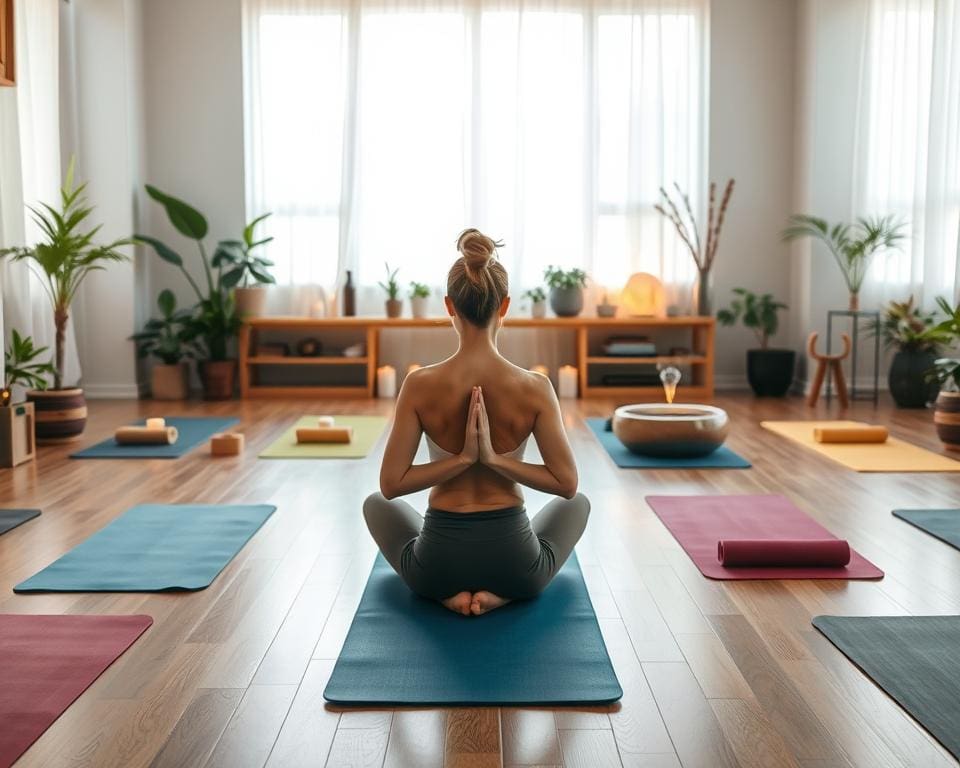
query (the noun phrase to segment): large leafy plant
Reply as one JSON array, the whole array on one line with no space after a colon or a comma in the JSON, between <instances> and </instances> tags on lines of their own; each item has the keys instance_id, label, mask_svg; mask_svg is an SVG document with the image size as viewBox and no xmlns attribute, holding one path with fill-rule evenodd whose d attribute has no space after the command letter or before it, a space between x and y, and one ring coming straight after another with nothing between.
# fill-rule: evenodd
<instances>
[{"instance_id":1,"label":"large leafy plant","mask_svg":"<svg viewBox=\"0 0 960 768\"><path fill-rule=\"evenodd\" d=\"M85 193L86 183L74 186L74 161L71 160L63 183L59 209L41 201L39 207L29 207L35 221L45 236L45 240L30 247L19 247L0 249L0 257L11 256L14 261L25 261L40 280L52 304L56 333L53 389L62 389L66 332L71 304L84 278L92 272L105 269L105 264L127 260L127 256L119 251L121 247L130 244L131 240L119 239L100 246L94 241L102 225L90 226L87 221L95 209L88 205Z\"/></svg>"},{"instance_id":2,"label":"large leafy plant","mask_svg":"<svg viewBox=\"0 0 960 768\"><path fill-rule=\"evenodd\" d=\"M954 358L941 358L935 361L934 367L929 376L938 381L940 385L953 391L960 391L960 359ZM937 304L946 317L935 327L944 333L946 339L953 343L960 339L960 304L954 307L941 297L937 297Z\"/></svg>"},{"instance_id":3,"label":"large leafy plant","mask_svg":"<svg viewBox=\"0 0 960 768\"><path fill-rule=\"evenodd\" d=\"M30 337L21 337L15 328L11 334L11 342L4 354L4 388L9 389L18 384L30 389L43 390L47 388L47 377L55 375L55 368L51 362L41 362L37 359L48 351L48 347L35 347L33 341Z\"/></svg>"},{"instance_id":4,"label":"large leafy plant","mask_svg":"<svg viewBox=\"0 0 960 768\"><path fill-rule=\"evenodd\" d=\"M949 344L951 337L949 331L940 327L936 321L936 314L932 312L925 312L915 305L913 295L903 302L890 301L884 310L877 328L887 347L906 352L925 352L937 354L943 346Z\"/></svg>"},{"instance_id":5,"label":"large leafy plant","mask_svg":"<svg viewBox=\"0 0 960 768\"><path fill-rule=\"evenodd\" d=\"M768 349L769 338L777 333L779 325L778 311L787 309L787 305L778 301L770 294L756 294L744 288L733 288L735 296L729 307L718 311L717 318L725 326L732 326L739 320L756 335L762 349Z\"/></svg>"},{"instance_id":6,"label":"large leafy plant","mask_svg":"<svg viewBox=\"0 0 960 768\"><path fill-rule=\"evenodd\" d=\"M568 289L581 288L586 285L587 275L584 271L578 268L566 270L550 265L544 270L544 279L546 283L550 288L561 289Z\"/></svg>"},{"instance_id":7,"label":"large leafy plant","mask_svg":"<svg viewBox=\"0 0 960 768\"><path fill-rule=\"evenodd\" d=\"M245 227L241 240L224 240L219 242L211 263L215 268L223 270L222 283L229 288L237 286L250 287L251 281L262 284L272 284L276 282L275 278L270 274L269 269L274 264L271 260L252 254L254 250L259 248L274 240L272 236L257 240L255 234L256 226L272 214L268 213L256 218Z\"/></svg>"},{"instance_id":8,"label":"large leafy plant","mask_svg":"<svg viewBox=\"0 0 960 768\"><path fill-rule=\"evenodd\" d=\"M167 288L158 295L157 304L161 317L148 320L143 330L131 337L136 343L139 358L143 359L152 355L167 365L175 365L187 358L195 357L197 349L191 324L192 314L190 310L177 310L175 294Z\"/></svg>"}]
</instances>

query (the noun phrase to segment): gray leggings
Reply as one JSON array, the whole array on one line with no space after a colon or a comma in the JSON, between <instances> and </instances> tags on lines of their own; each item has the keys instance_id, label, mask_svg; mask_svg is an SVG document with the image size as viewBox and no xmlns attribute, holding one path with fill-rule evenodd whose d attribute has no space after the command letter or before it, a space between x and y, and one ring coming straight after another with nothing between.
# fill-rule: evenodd
<instances>
[{"instance_id":1,"label":"gray leggings","mask_svg":"<svg viewBox=\"0 0 960 768\"><path fill-rule=\"evenodd\" d=\"M409 504L401 500L387 500L381 493L373 493L364 502L363 513L370 532L387 561L415 593L430 599L444 599L460 592L486 590L505 598L518 599L534 597L546 587L567 559L583 533L591 505L585 496L578 494L571 499L558 498L548 503L531 521L523 506L475 513L456 513L428 508L424 518Z\"/></svg>"}]
</instances>

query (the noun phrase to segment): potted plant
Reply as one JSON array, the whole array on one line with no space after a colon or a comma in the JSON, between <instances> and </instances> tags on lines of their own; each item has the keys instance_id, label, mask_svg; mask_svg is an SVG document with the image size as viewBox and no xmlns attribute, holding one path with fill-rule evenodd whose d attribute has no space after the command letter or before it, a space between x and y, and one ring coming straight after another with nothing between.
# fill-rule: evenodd
<instances>
[{"instance_id":1,"label":"potted plant","mask_svg":"<svg viewBox=\"0 0 960 768\"><path fill-rule=\"evenodd\" d=\"M586 284L587 276L583 270L576 268L565 270L551 265L545 269L544 276L545 281L550 290L550 305L555 314L560 317L576 317L582 310L584 301L583 290Z\"/></svg>"},{"instance_id":2,"label":"potted plant","mask_svg":"<svg viewBox=\"0 0 960 768\"><path fill-rule=\"evenodd\" d=\"M256 218L245 227L241 240L224 240L219 243L212 259L212 266L225 271L222 278L224 286L234 289L235 312L241 317L254 317L262 315L266 297L266 285L275 284L276 280L268 270L274 265L271 260L251 254L253 250L261 247L272 241L273 237L255 240L254 230L259 223L272 214L266 213Z\"/></svg>"},{"instance_id":3,"label":"potted plant","mask_svg":"<svg viewBox=\"0 0 960 768\"><path fill-rule=\"evenodd\" d=\"M399 318L402 312L402 299L398 298L400 293L400 286L396 278L399 268L391 270L388 263L385 263L387 278L386 282L379 282L380 287L387 293L387 299L385 303L386 316L389 318Z\"/></svg>"},{"instance_id":4,"label":"potted plant","mask_svg":"<svg viewBox=\"0 0 960 768\"><path fill-rule=\"evenodd\" d=\"M937 396L937 384L928 375L935 363L941 347L950 341L949 333L937 326L934 313L925 313L915 306L913 295L905 302L891 301L885 309L877 327L887 347L896 350L888 375L888 384L891 395L900 408L919 408L925 406Z\"/></svg>"},{"instance_id":5,"label":"potted plant","mask_svg":"<svg viewBox=\"0 0 960 768\"><path fill-rule=\"evenodd\" d=\"M410 284L409 296L411 303L412 314L414 318L422 318L427 316L427 306L431 291L426 284L413 281Z\"/></svg>"},{"instance_id":6,"label":"potted plant","mask_svg":"<svg viewBox=\"0 0 960 768\"><path fill-rule=\"evenodd\" d=\"M160 362L151 369L151 393L153 398L159 400L182 400L188 397L188 358L194 357L196 347L190 326L191 314L189 310L177 310L175 295L168 288L159 293L157 303L162 317L148 320L143 330L130 338L136 342L139 359L143 359L152 355Z\"/></svg>"},{"instance_id":7,"label":"potted plant","mask_svg":"<svg viewBox=\"0 0 960 768\"><path fill-rule=\"evenodd\" d=\"M716 317L725 326L733 326L738 320L754 332L760 347L747 350L747 373L750 386L757 396L783 397L792 385L795 363L795 351L790 349L769 349L769 339L776 334L779 326L778 312L788 306L778 301L770 294L756 294L744 288L733 288L735 296L728 308L719 310Z\"/></svg>"},{"instance_id":8,"label":"potted plant","mask_svg":"<svg viewBox=\"0 0 960 768\"><path fill-rule=\"evenodd\" d=\"M539 286L524 292L523 297L529 299L531 303L531 316L534 318L542 318L546 316L547 300L546 292Z\"/></svg>"},{"instance_id":9,"label":"potted plant","mask_svg":"<svg viewBox=\"0 0 960 768\"><path fill-rule=\"evenodd\" d=\"M180 254L157 239L139 234L134 236L137 241L150 245L161 259L179 268L196 295L198 302L188 322L189 336L197 342L204 358L199 362L199 371L206 399L227 399L233 396L237 361L229 356L229 343L235 336L241 323L236 311L232 291L224 282L224 271L220 268L214 270L203 243L208 231L208 225L204 216L185 202L164 193L150 185L145 185L148 195L163 206L171 223L178 232L196 242L205 279L205 290L201 289L187 269Z\"/></svg>"},{"instance_id":10,"label":"potted plant","mask_svg":"<svg viewBox=\"0 0 960 768\"><path fill-rule=\"evenodd\" d=\"M31 402L12 403L12 388L16 385L35 390L44 390L47 385L47 377L56 373L51 362L40 362L36 359L48 351L46 347L35 348L31 337L23 337L14 329L11 334L11 342L4 355L4 380L0 395L0 467L13 467L34 457L34 406Z\"/></svg>"},{"instance_id":11,"label":"potted plant","mask_svg":"<svg viewBox=\"0 0 960 768\"><path fill-rule=\"evenodd\" d=\"M52 389L33 389L27 393L28 401L33 402L38 415L36 435L39 442L63 442L78 439L85 427L87 411L83 388L64 386L63 377L66 335L71 304L84 278L93 271L104 270L107 263L125 261L128 257L118 249L132 242L123 238L101 246L93 242L101 226L87 229L85 225L94 208L87 205L84 183L74 187L74 160L70 161L62 189L59 211L49 204L41 203L39 208L29 207L35 221L45 236L44 240L31 247L14 247L0 250L0 257L9 255L16 261L26 261L43 284L53 308L55 329L55 357Z\"/></svg>"},{"instance_id":12,"label":"potted plant","mask_svg":"<svg viewBox=\"0 0 960 768\"><path fill-rule=\"evenodd\" d=\"M934 406L934 423L938 436L948 450L960 451L960 358L940 358L935 361L934 366L929 375L940 387ZM937 304L947 317L935 327L944 333L950 343L955 343L960 337L960 304L953 308L942 298L937 298Z\"/></svg>"},{"instance_id":13,"label":"potted plant","mask_svg":"<svg viewBox=\"0 0 960 768\"><path fill-rule=\"evenodd\" d=\"M823 219L805 214L798 214L791 217L789 226L783 233L783 239L788 241L804 237L813 237L825 244L841 271L848 289L849 296L848 309L853 312L859 311L859 293L867 271L875 254L883 250L898 247L904 238L901 230L903 225L892 216L858 218L854 224L840 223L831 225Z\"/></svg>"}]
</instances>

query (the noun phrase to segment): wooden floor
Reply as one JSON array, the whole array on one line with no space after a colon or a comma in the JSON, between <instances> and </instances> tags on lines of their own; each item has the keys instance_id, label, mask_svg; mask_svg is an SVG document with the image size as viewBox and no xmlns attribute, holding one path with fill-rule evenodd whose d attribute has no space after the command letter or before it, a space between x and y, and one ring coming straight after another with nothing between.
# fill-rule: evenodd
<instances>
[{"instance_id":1,"label":"wooden floor","mask_svg":"<svg viewBox=\"0 0 960 768\"><path fill-rule=\"evenodd\" d=\"M362 497L375 488L382 445L365 461L267 461L255 456L299 414L390 412L389 402L192 403L178 408L150 402L94 402L84 444L101 439L133 416L187 413L238 414L248 441L244 457L214 460L201 449L177 461L71 461L64 447L44 448L36 464L0 472L0 506L41 507L42 517L0 537L0 613L148 613L156 622L31 748L17 766L465 766L640 766L644 768L750 766L955 766L944 750L810 626L817 614L884 615L960 613L960 552L891 517L891 508L960 506L960 474L856 474L759 428L760 419L811 416L800 401L763 401L741 396L717 398L734 422L728 445L754 461L752 470L646 471L617 470L593 438L580 417L607 413L609 402L565 404L565 418L580 467L581 489L593 500L592 518L578 552L602 630L625 693L620 705L595 710L469 709L338 712L325 707L321 694L358 602L375 554L359 513ZM279 509L210 588L193 594L14 595L10 589L138 502L271 502ZM887 572L882 582L711 582L701 576L642 500L645 494L756 493L783 493ZM856 404L852 416L890 424L893 433L937 450L931 413ZM529 494L532 512L545 498Z\"/></svg>"}]
</instances>

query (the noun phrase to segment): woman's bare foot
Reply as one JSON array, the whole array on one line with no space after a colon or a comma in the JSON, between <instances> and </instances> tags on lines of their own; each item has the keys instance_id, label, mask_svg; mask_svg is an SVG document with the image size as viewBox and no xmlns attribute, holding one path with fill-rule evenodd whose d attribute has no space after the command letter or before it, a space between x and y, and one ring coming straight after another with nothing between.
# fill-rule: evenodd
<instances>
[{"instance_id":1,"label":"woman's bare foot","mask_svg":"<svg viewBox=\"0 0 960 768\"><path fill-rule=\"evenodd\" d=\"M478 616L489 612L510 602L510 600L499 596L487 591L478 591L472 595L472 599L470 603L469 609L471 613Z\"/></svg>"},{"instance_id":2,"label":"woman's bare foot","mask_svg":"<svg viewBox=\"0 0 960 768\"><path fill-rule=\"evenodd\" d=\"M465 616L469 616L471 612L471 606L472 596L470 592L463 591L455 595L441 601L442 605L453 612L458 613Z\"/></svg>"}]
</instances>

